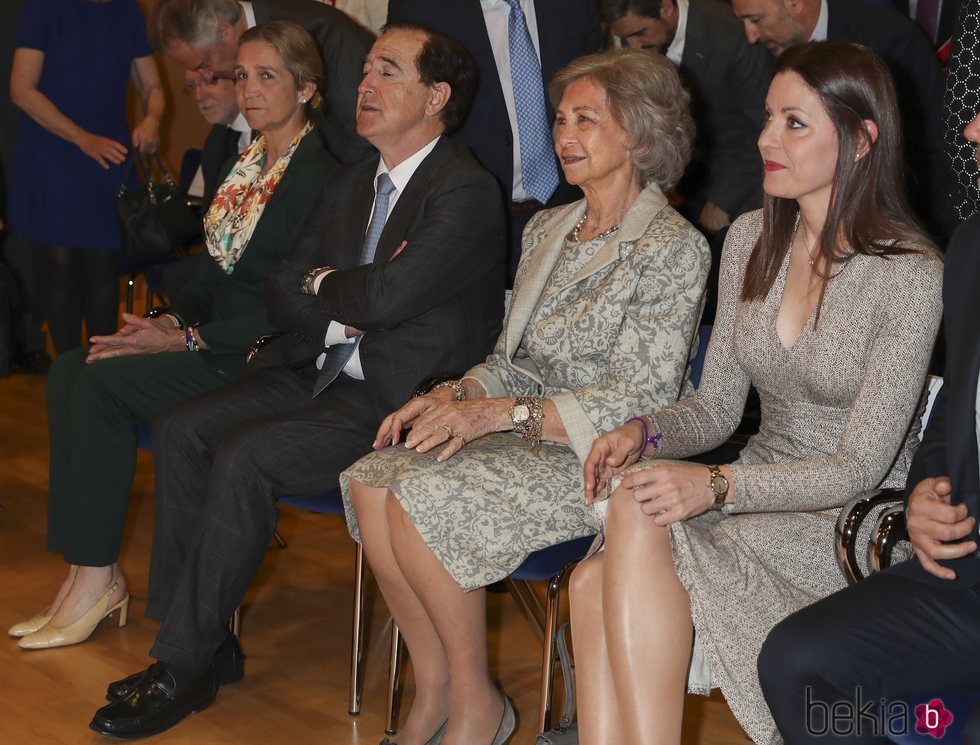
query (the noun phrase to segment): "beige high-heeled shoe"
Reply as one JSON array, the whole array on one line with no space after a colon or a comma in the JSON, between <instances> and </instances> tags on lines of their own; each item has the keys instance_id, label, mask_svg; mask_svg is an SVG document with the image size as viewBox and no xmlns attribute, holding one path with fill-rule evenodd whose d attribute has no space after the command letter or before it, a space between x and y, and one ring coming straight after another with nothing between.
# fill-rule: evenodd
<instances>
[{"instance_id":1,"label":"beige high-heeled shoe","mask_svg":"<svg viewBox=\"0 0 980 745\"><path fill-rule=\"evenodd\" d=\"M34 633L42 628L49 622L52 617L51 615L36 614L32 617L24 621L18 623L8 629L8 635L12 637L24 637Z\"/></svg>"},{"instance_id":2,"label":"beige high-heeled shoe","mask_svg":"<svg viewBox=\"0 0 980 745\"><path fill-rule=\"evenodd\" d=\"M18 643L19 648L29 650L53 648L71 645L86 641L101 621L119 611L117 626L121 628L126 625L130 597L128 591L118 603L109 607L110 598L119 589L119 579L117 578L95 604L75 622L64 628L56 629L47 624L36 632L22 638Z\"/></svg>"}]
</instances>

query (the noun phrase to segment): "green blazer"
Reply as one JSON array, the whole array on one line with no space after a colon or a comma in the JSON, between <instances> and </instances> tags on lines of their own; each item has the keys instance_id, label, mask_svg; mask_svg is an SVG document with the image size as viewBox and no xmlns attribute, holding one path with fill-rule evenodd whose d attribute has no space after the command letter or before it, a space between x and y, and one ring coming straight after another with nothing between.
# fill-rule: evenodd
<instances>
[{"instance_id":1,"label":"green blazer","mask_svg":"<svg viewBox=\"0 0 980 745\"><path fill-rule=\"evenodd\" d=\"M311 212L324 182L337 164L315 128L301 142L266 207L247 247L230 275L224 272L205 249L194 257L196 264L194 276L169 307L190 325L197 326L209 349L203 353L212 364L229 373L238 370L244 363L244 356L256 338L276 330L268 319L265 290L267 277L280 261L289 255L304 223Z\"/></svg>"}]
</instances>

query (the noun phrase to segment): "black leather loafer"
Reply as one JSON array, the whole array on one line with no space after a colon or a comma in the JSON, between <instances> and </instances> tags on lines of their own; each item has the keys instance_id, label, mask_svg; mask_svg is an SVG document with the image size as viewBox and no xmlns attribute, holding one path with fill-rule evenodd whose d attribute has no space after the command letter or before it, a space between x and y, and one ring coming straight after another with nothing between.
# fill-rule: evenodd
<instances>
[{"instance_id":1,"label":"black leather loafer","mask_svg":"<svg viewBox=\"0 0 980 745\"><path fill-rule=\"evenodd\" d=\"M218 686L230 685L240 682L244 676L244 663L245 657L236 635L230 634L226 640L215 654L214 661L217 682ZM155 667L155 664L144 670L117 681L110 683L107 688L106 699L111 702L118 701L124 698L131 692L141 679Z\"/></svg>"},{"instance_id":2,"label":"black leather loafer","mask_svg":"<svg viewBox=\"0 0 980 745\"><path fill-rule=\"evenodd\" d=\"M190 684L178 685L173 675L163 663L154 663L143 675L125 698L102 707L96 713L89 727L101 735L113 738L132 739L159 734L171 728L191 713L204 710L214 702L218 687L213 664L205 674Z\"/></svg>"}]
</instances>

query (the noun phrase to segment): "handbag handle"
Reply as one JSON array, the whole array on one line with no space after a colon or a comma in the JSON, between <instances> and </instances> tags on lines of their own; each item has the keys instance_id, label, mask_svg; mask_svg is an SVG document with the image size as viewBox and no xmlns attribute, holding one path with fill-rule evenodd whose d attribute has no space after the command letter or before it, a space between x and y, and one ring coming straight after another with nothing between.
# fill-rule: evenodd
<instances>
[{"instance_id":1,"label":"handbag handle","mask_svg":"<svg viewBox=\"0 0 980 745\"><path fill-rule=\"evenodd\" d=\"M175 191L177 187L158 152L143 156L137 148L131 148L127 157L127 164L122 183L117 197L121 197L127 190L133 170L135 164L139 180L146 189L151 203L156 204L156 195L153 189L153 167L154 163L164 182Z\"/></svg>"},{"instance_id":2,"label":"handbag handle","mask_svg":"<svg viewBox=\"0 0 980 745\"><path fill-rule=\"evenodd\" d=\"M562 734L570 727L575 708L575 689L573 673L574 663L567 645L567 635L570 631L570 623L565 623L558 629L556 645L561 665L565 692L563 710L558 724L554 729Z\"/></svg>"},{"instance_id":3,"label":"handbag handle","mask_svg":"<svg viewBox=\"0 0 980 745\"><path fill-rule=\"evenodd\" d=\"M140 182L141 186L148 184L148 179L147 168L138 149L133 148L128 151L126 168L120 188L117 194L117 198L125 194L128 189L133 170L134 164L136 165L138 178Z\"/></svg>"}]
</instances>

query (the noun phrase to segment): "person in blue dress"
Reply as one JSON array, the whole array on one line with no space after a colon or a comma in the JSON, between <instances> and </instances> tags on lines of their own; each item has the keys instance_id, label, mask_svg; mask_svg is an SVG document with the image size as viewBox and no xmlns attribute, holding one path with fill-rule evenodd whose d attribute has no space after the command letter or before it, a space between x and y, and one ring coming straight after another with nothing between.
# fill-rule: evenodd
<instances>
[{"instance_id":1,"label":"person in blue dress","mask_svg":"<svg viewBox=\"0 0 980 745\"><path fill-rule=\"evenodd\" d=\"M113 334L117 326L119 284L117 258L120 236L113 205L124 177L123 170L129 143L143 152L153 152L159 144L159 127L164 108L164 96L146 33L146 22L135 0L27 0L18 29L11 78L11 99L23 112L18 128L12 173L8 220L11 233L34 243L44 265L45 309L49 331L58 355L81 345L81 323L83 318L88 336ZM141 100L145 116L129 133L126 116L126 88L131 79Z\"/></svg>"}]
</instances>

